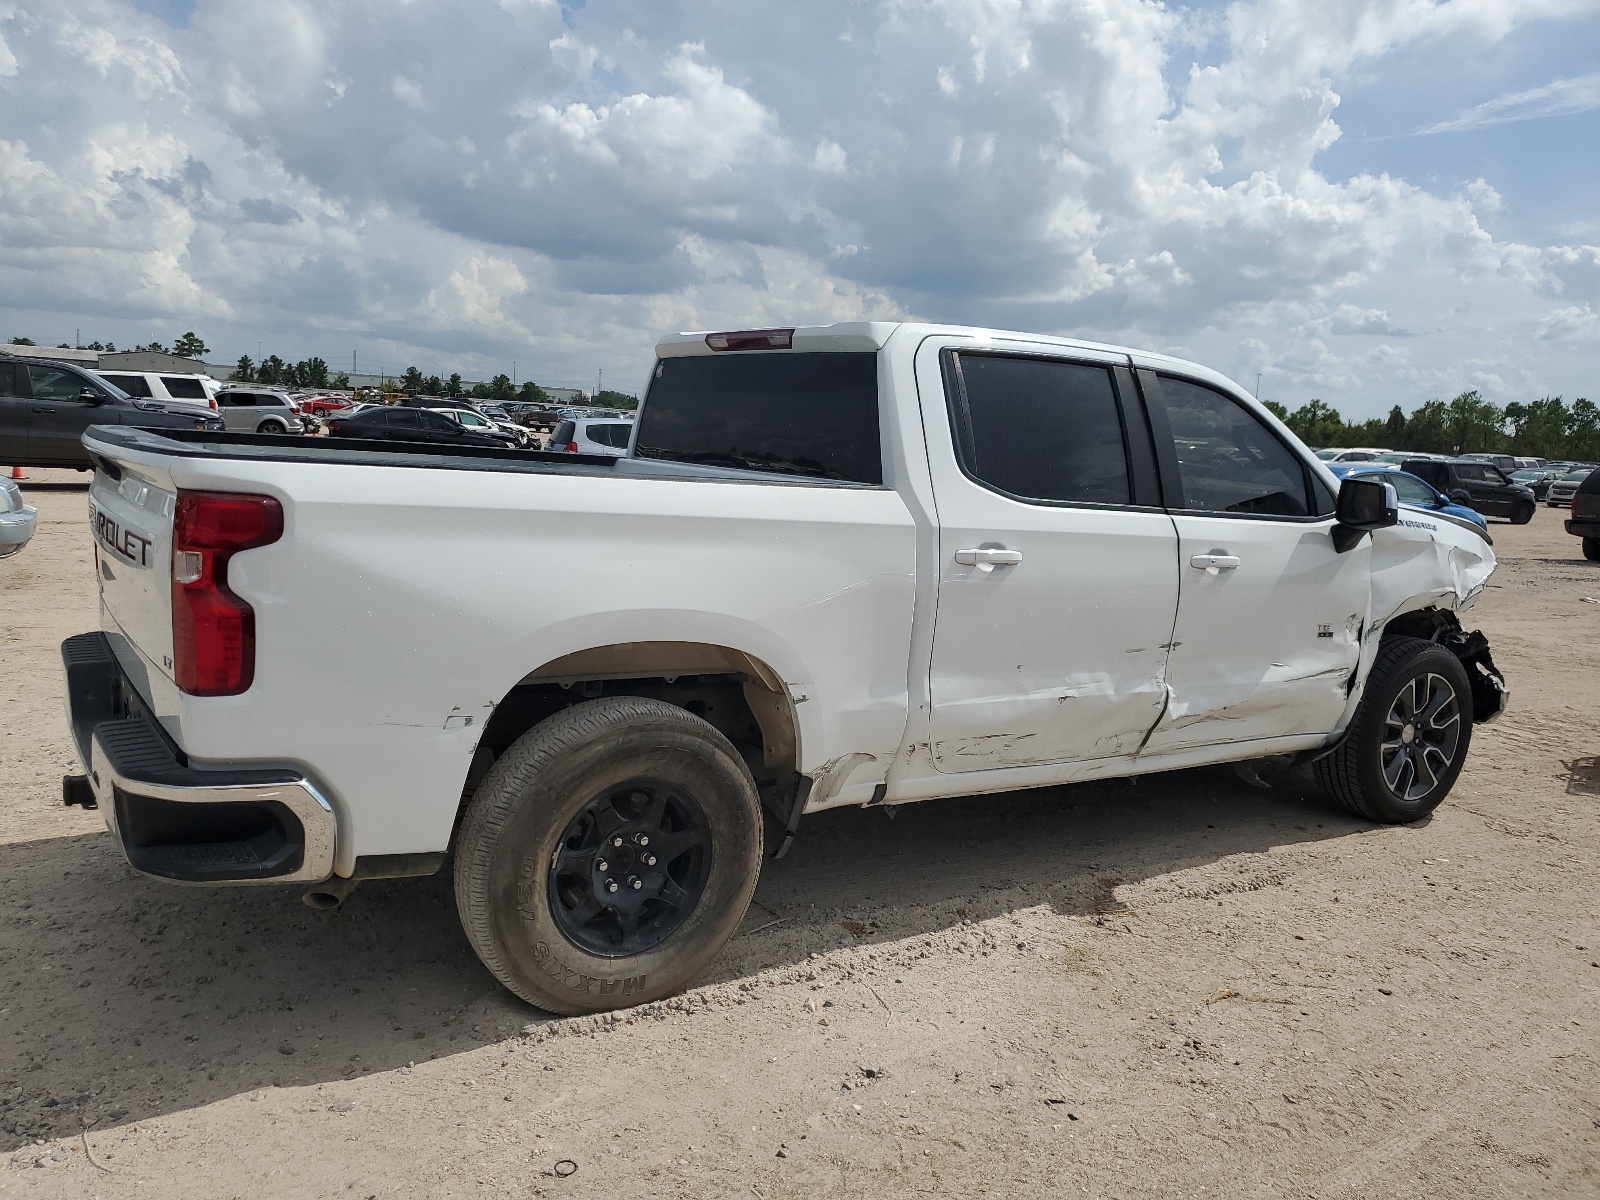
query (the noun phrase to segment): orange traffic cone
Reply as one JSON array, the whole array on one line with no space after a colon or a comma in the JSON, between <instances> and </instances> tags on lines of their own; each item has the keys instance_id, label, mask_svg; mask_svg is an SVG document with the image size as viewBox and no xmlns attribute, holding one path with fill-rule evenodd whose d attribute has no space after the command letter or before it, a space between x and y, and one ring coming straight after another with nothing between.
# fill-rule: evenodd
<instances>
[{"instance_id":1,"label":"orange traffic cone","mask_svg":"<svg viewBox=\"0 0 1600 1200\"><path fill-rule=\"evenodd\" d=\"M11 469L11 479L19 481L25 479L24 475L23 468L19 466L13 466Z\"/></svg>"}]
</instances>

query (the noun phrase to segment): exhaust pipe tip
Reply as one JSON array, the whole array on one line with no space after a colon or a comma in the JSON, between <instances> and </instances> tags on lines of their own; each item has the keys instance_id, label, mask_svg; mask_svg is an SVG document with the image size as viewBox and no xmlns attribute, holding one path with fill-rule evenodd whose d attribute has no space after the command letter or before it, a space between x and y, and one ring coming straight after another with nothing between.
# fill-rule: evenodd
<instances>
[{"instance_id":1,"label":"exhaust pipe tip","mask_svg":"<svg viewBox=\"0 0 1600 1200\"><path fill-rule=\"evenodd\" d=\"M357 886L359 880L335 876L326 881L306 890L302 896L302 902L309 907L322 911L331 911L340 907L346 898Z\"/></svg>"}]
</instances>

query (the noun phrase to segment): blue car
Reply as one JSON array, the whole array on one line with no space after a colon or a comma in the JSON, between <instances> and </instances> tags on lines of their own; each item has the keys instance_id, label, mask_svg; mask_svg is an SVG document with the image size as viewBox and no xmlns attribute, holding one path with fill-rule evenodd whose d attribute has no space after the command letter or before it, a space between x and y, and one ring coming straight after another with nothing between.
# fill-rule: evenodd
<instances>
[{"instance_id":1,"label":"blue car","mask_svg":"<svg viewBox=\"0 0 1600 1200\"><path fill-rule=\"evenodd\" d=\"M1327 463L1327 468L1340 478L1356 476L1376 476L1395 487L1398 499L1402 506L1419 510L1469 523L1487 535L1487 523L1483 516L1470 507L1454 503L1419 477L1397 469L1380 467L1368 462L1353 463Z\"/></svg>"}]
</instances>

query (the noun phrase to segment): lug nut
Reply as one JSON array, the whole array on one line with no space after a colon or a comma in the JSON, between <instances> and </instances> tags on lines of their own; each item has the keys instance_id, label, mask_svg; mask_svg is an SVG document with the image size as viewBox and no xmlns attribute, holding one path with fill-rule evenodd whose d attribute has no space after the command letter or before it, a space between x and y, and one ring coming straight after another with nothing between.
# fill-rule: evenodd
<instances>
[{"instance_id":1,"label":"lug nut","mask_svg":"<svg viewBox=\"0 0 1600 1200\"><path fill-rule=\"evenodd\" d=\"M635 839L636 844L642 847L649 845L649 839L648 835L641 833L635 835Z\"/></svg>"},{"instance_id":2,"label":"lug nut","mask_svg":"<svg viewBox=\"0 0 1600 1200\"><path fill-rule=\"evenodd\" d=\"M607 880L606 885L606 890L611 893L618 891L618 886L619 886L615 880Z\"/></svg>"},{"instance_id":3,"label":"lug nut","mask_svg":"<svg viewBox=\"0 0 1600 1200\"><path fill-rule=\"evenodd\" d=\"M633 890L640 890L643 886L642 881L635 876L630 876L628 879L629 884Z\"/></svg>"},{"instance_id":4,"label":"lug nut","mask_svg":"<svg viewBox=\"0 0 1600 1200\"><path fill-rule=\"evenodd\" d=\"M644 863L648 866L652 866L656 865L657 859L655 855L651 854L646 854L643 858Z\"/></svg>"},{"instance_id":5,"label":"lug nut","mask_svg":"<svg viewBox=\"0 0 1600 1200\"><path fill-rule=\"evenodd\" d=\"M623 839L619 836L613 838L611 844L615 847L620 847L624 844Z\"/></svg>"},{"instance_id":6,"label":"lug nut","mask_svg":"<svg viewBox=\"0 0 1600 1200\"><path fill-rule=\"evenodd\" d=\"M596 870L602 873L606 872L609 868L608 862L601 860L595 863Z\"/></svg>"}]
</instances>

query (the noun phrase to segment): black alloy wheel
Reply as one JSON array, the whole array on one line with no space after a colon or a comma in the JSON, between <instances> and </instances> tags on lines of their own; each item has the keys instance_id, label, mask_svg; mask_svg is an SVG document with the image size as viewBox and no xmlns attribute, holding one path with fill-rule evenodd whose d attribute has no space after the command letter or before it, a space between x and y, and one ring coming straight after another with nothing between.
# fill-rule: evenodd
<instances>
[{"instance_id":1,"label":"black alloy wheel","mask_svg":"<svg viewBox=\"0 0 1600 1200\"><path fill-rule=\"evenodd\" d=\"M1384 779L1395 797L1404 802L1417 802L1434 790L1454 762L1462 728L1462 704L1453 684L1442 676L1430 673L1412 678L1395 699L1385 720L1385 735L1380 747Z\"/></svg>"},{"instance_id":2,"label":"black alloy wheel","mask_svg":"<svg viewBox=\"0 0 1600 1200\"><path fill-rule=\"evenodd\" d=\"M1521 501L1514 505L1509 518L1513 524L1522 525L1529 523L1535 514L1537 505L1531 501Z\"/></svg>"},{"instance_id":3,"label":"black alloy wheel","mask_svg":"<svg viewBox=\"0 0 1600 1200\"><path fill-rule=\"evenodd\" d=\"M574 945L590 953L607 956L633 955L655 947L676 930L697 905L711 867L710 830L700 805L684 791L663 779L629 780L600 794L573 819L560 838L549 877L551 913L560 931Z\"/></svg>"}]
</instances>

